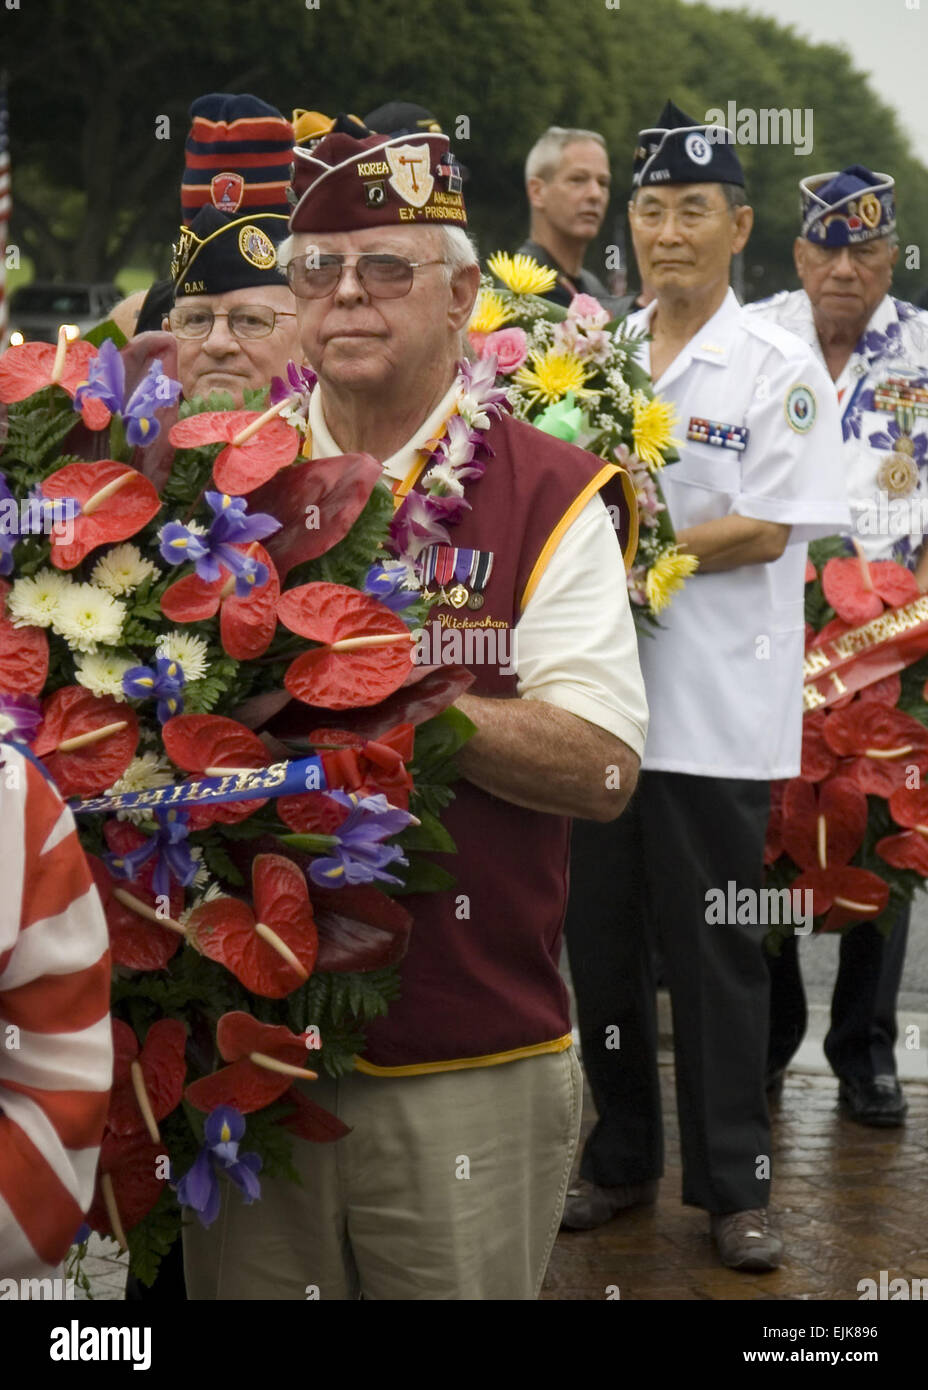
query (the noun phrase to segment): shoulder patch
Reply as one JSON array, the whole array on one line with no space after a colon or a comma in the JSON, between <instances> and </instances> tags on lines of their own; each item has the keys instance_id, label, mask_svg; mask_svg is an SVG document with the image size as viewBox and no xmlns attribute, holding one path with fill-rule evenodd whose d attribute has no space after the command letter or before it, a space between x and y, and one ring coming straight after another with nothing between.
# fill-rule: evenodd
<instances>
[{"instance_id":1,"label":"shoulder patch","mask_svg":"<svg viewBox=\"0 0 928 1390\"><path fill-rule=\"evenodd\" d=\"M797 384L790 389L785 399L784 408L786 418L791 428L800 433L806 433L814 424L817 412L815 396L811 388L803 384Z\"/></svg>"}]
</instances>

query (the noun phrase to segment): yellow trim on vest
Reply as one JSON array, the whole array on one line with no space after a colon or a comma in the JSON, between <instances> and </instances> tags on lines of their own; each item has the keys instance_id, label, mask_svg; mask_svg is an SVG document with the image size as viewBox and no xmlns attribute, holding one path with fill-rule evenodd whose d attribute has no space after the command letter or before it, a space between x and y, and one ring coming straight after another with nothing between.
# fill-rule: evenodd
<instances>
[{"instance_id":1,"label":"yellow trim on vest","mask_svg":"<svg viewBox=\"0 0 928 1390\"><path fill-rule=\"evenodd\" d=\"M396 487L394 493L394 511L398 510L408 493L415 485L422 473L430 454L422 453L415 461L407 475Z\"/></svg>"},{"instance_id":2,"label":"yellow trim on vest","mask_svg":"<svg viewBox=\"0 0 928 1390\"><path fill-rule=\"evenodd\" d=\"M378 1066L357 1055L354 1060L356 1070L368 1075L388 1077L393 1076L400 1077L493 1066L537 1055L562 1052L573 1045L571 1033L553 1040L504 1052L474 1057L391 1067Z\"/></svg>"},{"instance_id":3,"label":"yellow trim on vest","mask_svg":"<svg viewBox=\"0 0 928 1390\"><path fill-rule=\"evenodd\" d=\"M627 471L617 465L605 464L574 500L548 537L529 576L519 604L519 612L523 611L535 591L543 573L563 535L591 498L608 481L617 474L621 476L621 484L629 512L629 537L622 557L627 571L631 567L636 553L638 541L638 512L636 495Z\"/></svg>"}]
</instances>

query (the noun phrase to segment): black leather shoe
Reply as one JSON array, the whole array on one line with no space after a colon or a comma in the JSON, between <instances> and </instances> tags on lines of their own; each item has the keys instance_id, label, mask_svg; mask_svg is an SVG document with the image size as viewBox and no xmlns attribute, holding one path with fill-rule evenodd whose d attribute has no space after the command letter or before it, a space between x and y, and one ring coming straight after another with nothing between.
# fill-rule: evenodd
<instances>
[{"instance_id":1,"label":"black leather shoe","mask_svg":"<svg viewBox=\"0 0 928 1390\"><path fill-rule=\"evenodd\" d=\"M866 1079L849 1078L840 1080L839 1095L840 1106L849 1119L861 1124L873 1127L895 1127L903 1125L908 1106L898 1080L891 1074L882 1074Z\"/></svg>"},{"instance_id":2,"label":"black leather shoe","mask_svg":"<svg viewBox=\"0 0 928 1390\"><path fill-rule=\"evenodd\" d=\"M723 1215L710 1214L710 1230L723 1264L727 1267L748 1272L771 1272L779 1267L783 1252L783 1243L773 1226L766 1208L760 1208Z\"/></svg>"},{"instance_id":3,"label":"black leather shoe","mask_svg":"<svg viewBox=\"0 0 928 1390\"><path fill-rule=\"evenodd\" d=\"M576 1187L569 1189L561 1222L561 1228L570 1231L595 1229L609 1221L622 1211L638 1205L656 1202L658 1181L612 1186L600 1186L581 1179Z\"/></svg>"}]
</instances>

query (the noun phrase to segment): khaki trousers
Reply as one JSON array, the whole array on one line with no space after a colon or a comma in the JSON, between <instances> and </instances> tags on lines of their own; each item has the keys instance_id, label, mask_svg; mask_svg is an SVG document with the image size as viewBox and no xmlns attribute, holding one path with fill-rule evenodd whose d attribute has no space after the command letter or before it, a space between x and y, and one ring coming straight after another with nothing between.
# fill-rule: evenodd
<instances>
[{"instance_id":1,"label":"khaki trousers","mask_svg":"<svg viewBox=\"0 0 928 1390\"><path fill-rule=\"evenodd\" d=\"M189 1299L466 1300L530 1300L538 1297L559 1226L582 1115L582 1075L572 1048L489 1067L397 1078L352 1073L336 1081L321 1076L306 1092L352 1127L351 1134L331 1145L294 1140L294 1159L303 1184L263 1179L261 1200L247 1207L240 1192L223 1178L221 1215L207 1231L194 1219L184 1234L185 1269Z\"/></svg>"}]
</instances>

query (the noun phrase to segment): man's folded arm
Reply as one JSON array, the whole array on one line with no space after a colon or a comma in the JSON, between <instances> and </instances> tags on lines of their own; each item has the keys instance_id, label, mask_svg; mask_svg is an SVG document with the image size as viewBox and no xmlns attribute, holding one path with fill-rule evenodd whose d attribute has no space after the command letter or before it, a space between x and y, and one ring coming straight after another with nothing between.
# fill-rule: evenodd
<instances>
[{"instance_id":1,"label":"man's folded arm","mask_svg":"<svg viewBox=\"0 0 928 1390\"><path fill-rule=\"evenodd\" d=\"M489 699L465 694L457 704L477 725L477 733L458 756L461 773L485 791L533 810L600 821L612 820L622 812L634 788L647 733L648 713L620 547L603 501L594 496L565 532L514 630L518 699Z\"/></svg>"}]
</instances>

